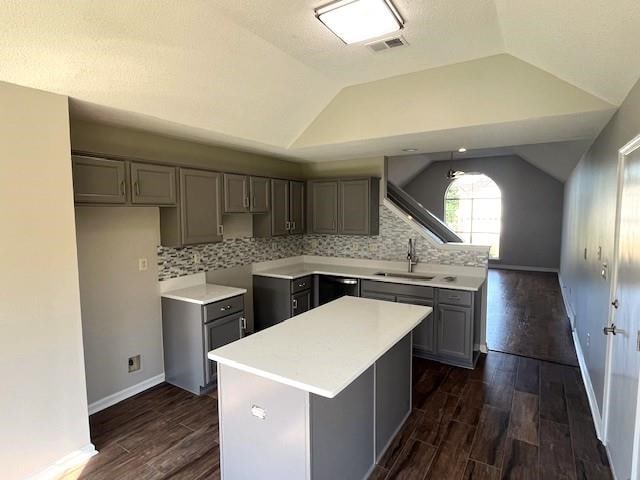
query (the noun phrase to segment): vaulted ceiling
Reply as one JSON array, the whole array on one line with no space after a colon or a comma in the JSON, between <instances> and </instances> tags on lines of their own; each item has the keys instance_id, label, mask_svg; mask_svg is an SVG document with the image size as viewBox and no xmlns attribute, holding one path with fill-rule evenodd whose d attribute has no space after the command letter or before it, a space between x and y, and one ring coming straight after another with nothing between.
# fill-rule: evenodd
<instances>
[{"instance_id":1,"label":"vaulted ceiling","mask_svg":"<svg viewBox=\"0 0 640 480\"><path fill-rule=\"evenodd\" d=\"M396 155L409 146L423 152L447 150L459 144L480 148L593 140L640 76L640 4L637 0L593 1L586 8L582 0L464 0L394 1L407 23L402 32L409 46L373 54L363 45L345 45L314 18L313 9L326 2L303 0L181 0L149 2L122 0L99 2L91 0L4 0L0 15L0 80L61 93L72 97L72 112L76 117L139 128L201 141L219 143L300 160L329 160L371 155ZM548 148L540 161L553 157ZM572 150L562 156L578 155Z\"/></svg>"}]
</instances>

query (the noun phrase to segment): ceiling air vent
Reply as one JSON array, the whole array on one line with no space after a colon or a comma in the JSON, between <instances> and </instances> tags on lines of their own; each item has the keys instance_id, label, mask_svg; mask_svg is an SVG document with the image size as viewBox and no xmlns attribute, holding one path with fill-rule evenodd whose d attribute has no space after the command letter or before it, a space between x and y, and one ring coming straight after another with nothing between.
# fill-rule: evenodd
<instances>
[{"instance_id":1,"label":"ceiling air vent","mask_svg":"<svg viewBox=\"0 0 640 480\"><path fill-rule=\"evenodd\" d=\"M402 36L394 37L366 44L366 45L372 52L377 53L382 51L404 46L408 45L407 41Z\"/></svg>"}]
</instances>

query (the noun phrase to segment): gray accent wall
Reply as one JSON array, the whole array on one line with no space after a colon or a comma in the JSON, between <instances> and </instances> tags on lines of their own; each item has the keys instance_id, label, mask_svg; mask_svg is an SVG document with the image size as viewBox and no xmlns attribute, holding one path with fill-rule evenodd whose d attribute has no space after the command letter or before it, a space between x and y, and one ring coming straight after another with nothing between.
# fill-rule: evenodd
<instances>
[{"instance_id":1,"label":"gray accent wall","mask_svg":"<svg viewBox=\"0 0 640 480\"><path fill-rule=\"evenodd\" d=\"M617 172L618 150L640 133L640 81L633 88L617 112L601 133L575 169L566 185L561 266L561 275L564 293L575 317L575 330L581 346L599 407L602 408L606 354L606 337L601 334L607 320L609 305L610 279L603 279L600 274L602 262L612 265L614 252L614 236L617 189ZM602 258L598 259L598 250L602 247Z\"/></svg>"},{"instance_id":2,"label":"gray accent wall","mask_svg":"<svg viewBox=\"0 0 640 480\"><path fill-rule=\"evenodd\" d=\"M564 184L517 156L487 157L434 162L430 165L405 186L404 190L411 195L435 215L442 219L444 215L444 196L450 180L445 177L449 169L460 170L471 173L482 173L492 178L502 191L502 230L499 260L492 260L490 264L556 269L560 267L560 259Z\"/></svg>"}]
</instances>

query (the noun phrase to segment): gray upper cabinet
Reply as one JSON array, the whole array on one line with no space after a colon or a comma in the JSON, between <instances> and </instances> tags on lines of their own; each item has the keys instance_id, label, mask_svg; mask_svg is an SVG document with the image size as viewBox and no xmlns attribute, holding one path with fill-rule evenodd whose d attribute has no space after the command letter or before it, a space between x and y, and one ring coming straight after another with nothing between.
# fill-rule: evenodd
<instances>
[{"instance_id":1,"label":"gray upper cabinet","mask_svg":"<svg viewBox=\"0 0 640 480\"><path fill-rule=\"evenodd\" d=\"M75 202L82 203L125 204L127 200L126 165L124 161L114 160L81 156L72 156L74 196Z\"/></svg>"},{"instance_id":2,"label":"gray upper cabinet","mask_svg":"<svg viewBox=\"0 0 640 480\"><path fill-rule=\"evenodd\" d=\"M314 180L309 182L309 233L356 235L377 235L379 231L379 178L368 177L366 178L357 178L326 180Z\"/></svg>"},{"instance_id":3,"label":"gray upper cabinet","mask_svg":"<svg viewBox=\"0 0 640 480\"><path fill-rule=\"evenodd\" d=\"M224 181L224 213L243 213L248 212L250 207L248 177L244 175L231 174L223 173Z\"/></svg>"},{"instance_id":4,"label":"gray upper cabinet","mask_svg":"<svg viewBox=\"0 0 640 480\"><path fill-rule=\"evenodd\" d=\"M289 182L285 180L271 179L271 186L272 197L271 208L271 235L276 236L287 234L289 229Z\"/></svg>"},{"instance_id":5,"label":"gray upper cabinet","mask_svg":"<svg viewBox=\"0 0 640 480\"><path fill-rule=\"evenodd\" d=\"M469 361L473 355L473 328L471 312L471 308L439 304L437 314L437 351L439 355L463 361Z\"/></svg>"},{"instance_id":6,"label":"gray upper cabinet","mask_svg":"<svg viewBox=\"0 0 640 480\"><path fill-rule=\"evenodd\" d=\"M289 232L292 234L302 234L304 231L304 182L296 181L289 181L289 217L290 225Z\"/></svg>"},{"instance_id":7,"label":"gray upper cabinet","mask_svg":"<svg viewBox=\"0 0 640 480\"><path fill-rule=\"evenodd\" d=\"M339 230L341 234L358 235L367 235L370 230L370 217L369 213L371 200L369 191L370 187L369 179L341 180L339 186L340 226Z\"/></svg>"},{"instance_id":8,"label":"gray upper cabinet","mask_svg":"<svg viewBox=\"0 0 640 480\"><path fill-rule=\"evenodd\" d=\"M278 236L290 234L302 234L304 231L304 183L299 181L293 181L278 179L270 179L270 200L269 211L265 214L258 214L253 216L253 232L255 237Z\"/></svg>"},{"instance_id":9,"label":"gray upper cabinet","mask_svg":"<svg viewBox=\"0 0 640 480\"><path fill-rule=\"evenodd\" d=\"M193 244L216 242L222 240L221 207L221 175L214 172L179 168L180 192L178 206L174 208L161 208L161 243L165 246L181 246Z\"/></svg>"},{"instance_id":10,"label":"gray upper cabinet","mask_svg":"<svg viewBox=\"0 0 640 480\"><path fill-rule=\"evenodd\" d=\"M250 177L249 181L250 183L249 187L250 193L250 211L253 213L265 213L269 210L270 198L270 179L261 177Z\"/></svg>"},{"instance_id":11,"label":"gray upper cabinet","mask_svg":"<svg viewBox=\"0 0 640 480\"><path fill-rule=\"evenodd\" d=\"M177 196L176 193L176 167L171 167L151 164L137 163L130 163L130 170L132 194L132 203L150 205L175 205Z\"/></svg>"},{"instance_id":12,"label":"gray upper cabinet","mask_svg":"<svg viewBox=\"0 0 640 480\"><path fill-rule=\"evenodd\" d=\"M339 180L315 180L308 183L309 193L309 232L319 234L338 234L338 196Z\"/></svg>"}]
</instances>

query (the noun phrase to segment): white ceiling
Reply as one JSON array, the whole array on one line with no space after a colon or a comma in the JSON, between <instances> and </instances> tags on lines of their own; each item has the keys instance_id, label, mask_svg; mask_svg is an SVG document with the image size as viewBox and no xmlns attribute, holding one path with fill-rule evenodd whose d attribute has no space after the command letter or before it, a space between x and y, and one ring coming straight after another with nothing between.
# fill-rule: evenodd
<instances>
[{"instance_id":1,"label":"white ceiling","mask_svg":"<svg viewBox=\"0 0 640 480\"><path fill-rule=\"evenodd\" d=\"M617 107L640 75L640 3L636 0L596 0L585 5L582 0L461 0L395 1L407 24L402 32L410 46L374 54L361 45L345 46L313 17L313 9L326 2L305 0L172 0L149 2L138 0L73 0L4 0L0 14L0 80L70 95L74 116L243 148L301 160L324 160L393 152L415 140L424 152L450 148L450 144L470 139L476 148L569 140L544 134L536 123L547 121L534 115L518 127L487 123L473 126L453 126L421 136L419 132L403 135L384 133L358 142L318 145L313 152L291 147L345 87L432 68L507 52ZM548 123L559 132L570 133L577 122L580 139L593 138L611 116L603 111L552 118ZM500 132L516 131L507 143ZM534 135L524 131L533 125Z\"/></svg>"}]
</instances>

